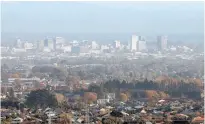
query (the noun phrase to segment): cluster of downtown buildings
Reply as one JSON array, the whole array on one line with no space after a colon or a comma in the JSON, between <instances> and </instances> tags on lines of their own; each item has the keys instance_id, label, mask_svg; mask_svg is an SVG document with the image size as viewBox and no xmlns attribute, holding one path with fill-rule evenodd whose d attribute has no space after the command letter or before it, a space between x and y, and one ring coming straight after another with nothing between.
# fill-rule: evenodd
<instances>
[{"instance_id":1,"label":"cluster of downtown buildings","mask_svg":"<svg viewBox=\"0 0 205 124\"><path fill-rule=\"evenodd\" d=\"M131 42L128 43L128 48L132 51L143 51L147 50L146 40L145 37L141 36L139 36L133 35L132 38ZM157 39L157 46L159 51L163 51L163 50L167 49L167 36L158 36Z\"/></svg>"},{"instance_id":2,"label":"cluster of downtown buildings","mask_svg":"<svg viewBox=\"0 0 205 124\"><path fill-rule=\"evenodd\" d=\"M38 41L34 43L22 41L21 39L17 39L16 42L15 47L11 49L11 51L16 53L21 52L35 51L44 52L52 52L77 53L110 53L114 51L121 51L140 52L145 52L148 50L147 46L147 42L145 38L146 37L141 36L133 35L132 36L126 45L121 42L122 41L116 40L110 44L101 45L99 44L95 41L90 41L86 40L78 41L75 40L68 42L62 37L48 38L46 38L43 40ZM167 37L165 36L159 36L155 39L157 39L156 46L157 46L157 50L162 51L167 49ZM2 47L2 52L8 52L10 48L6 47Z\"/></svg>"}]
</instances>

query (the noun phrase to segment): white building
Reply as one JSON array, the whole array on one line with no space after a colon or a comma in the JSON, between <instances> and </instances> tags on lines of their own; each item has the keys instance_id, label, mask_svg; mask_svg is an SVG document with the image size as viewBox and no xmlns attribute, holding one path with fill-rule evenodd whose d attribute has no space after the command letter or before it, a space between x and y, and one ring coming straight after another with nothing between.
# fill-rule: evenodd
<instances>
[{"instance_id":1,"label":"white building","mask_svg":"<svg viewBox=\"0 0 205 124\"><path fill-rule=\"evenodd\" d=\"M25 52L27 51L24 49L17 48L13 48L12 51L16 53L20 53Z\"/></svg>"},{"instance_id":2,"label":"white building","mask_svg":"<svg viewBox=\"0 0 205 124\"><path fill-rule=\"evenodd\" d=\"M54 50L54 41L51 39L49 39L48 42L48 48L52 50Z\"/></svg>"},{"instance_id":3,"label":"white building","mask_svg":"<svg viewBox=\"0 0 205 124\"><path fill-rule=\"evenodd\" d=\"M34 45L31 43L26 42L25 44L24 42L24 49L27 49L25 50L29 49L33 49Z\"/></svg>"},{"instance_id":4,"label":"white building","mask_svg":"<svg viewBox=\"0 0 205 124\"><path fill-rule=\"evenodd\" d=\"M109 50L109 46L105 45L101 45L101 51L103 52L105 50Z\"/></svg>"},{"instance_id":5,"label":"white building","mask_svg":"<svg viewBox=\"0 0 205 124\"><path fill-rule=\"evenodd\" d=\"M63 46L62 48L65 54L66 51L67 52L71 52L72 48L69 44L68 46Z\"/></svg>"},{"instance_id":6,"label":"white building","mask_svg":"<svg viewBox=\"0 0 205 124\"><path fill-rule=\"evenodd\" d=\"M40 40L42 41L37 41L37 49L41 51L43 51L44 47L44 40Z\"/></svg>"},{"instance_id":7,"label":"white building","mask_svg":"<svg viewBox=\"0 0 205 124\"><path fill-rule=\"evenodd\" d=\"M19 48L23 48L23 43L20 39L16 39L18 40L15 42L17 42L17 46L15 47Z\"/></svg>"},{"instance_id":8,"label":"white building","mask_svg":"<svg viewBox=\"0 0 205 124\"><path fill-rule=\"evenodd\" d=\"M47 47L44 47L43 52L51 52L51 49Z\"/></svg>"},{"instance_id":9,"label":"white building","mask_svg":"<svg viewBox=\"0 0 205 124\"><path fill-rule=\"evenodd\" d=\"M63 46L65 42L65 39L61 37L57 37L53 40L55 40L54 44L54 48L57 49L61 49Z\"/></svg>"},{"instance_id":10,"label":"white building","mask_svg":"<svg viewBox=\"0 0 205 124\"><path fill-rule=\"evenodd\" d=\"M146 41L139 40L138 43L137 47L138 45L138 51L143 51L147 49L146 45Z\"/></svg>"},{"instance_id":11,"label":"white building","mask_svg":"<svg viewBox=\"0 0 205 124\"><path fill-rule=\"evenodd\" d=\"M89 48L86 46L80 46L80 53L88 53L89 52Z\"/></svg>"},{"instance_id":12,"label":"white building","mask_svg":"<svg viewBox=\"0 0 205 124\"><path fill-rule=\"evenodd\" d=\"M103 105L107 103L109 103L109 99L98 99L97 102L97 104Z\"/></svg>"},{"instance_id":13,"label":"white building","mask_svg":"<svg viewBox=\"0 0 205 124\"><path fill-rule=\"evenodd\" d=\"M116 40L114 43L114 48L120 48L121 44L120 45L120 41Z\"/></svg>"},{"instance_id":14,"label":"white building","mask_svg":"<svg viewBox=\"0 0 205 124\"><path fill-rule=\"evenodd\" d=\"M158 46L158 50L163 51L161 50L166 50L167 48L167 39L168 41L167 36L158 36L157 38Z\"/></svg>"},{"instance_id":15,"label":"white building","mask_svg":"<svg viewBox=\"0 0 205 124\"><path fill-rule=\"evenodd\" d=\"M173 46L171 46L170 49L170 51L177 51L177 48Z\"/></svg>"},{"instance_id":16,"label":"white building","mask_svg":"<svg viewBox=\"0 0 205 124\"><path fill-rule=\"evenodd\" d=\"M71 43L72 46L79 46L79 42L77 40L73 40Z\"/></svg>"},{"instance_id":17,"label":"white building","mask_svg":"<svg viewBox=\"0 0 205 124\"><path fill-rule=\"evenodd\" d=\"M194 50L186 46L178 46L177 49L178 51L185 52L192 52Z\"/></svg>"},{"instance_id":18,"label":"white building","mask_svg":"<svg viewBox=\"0 0 205 124\"><path fill-rule=\"evenodd\" d=\"M3 53L8 52L9 48L10 47L1 47L1 52Z\"/></svg>"},{"instance_id":19,"label":"white building","mask_svg":"<svg viewBox=\"0 0 205 124\"><path fill-rule=\"evenodd\" d=\"M44 50L46 47L46 51L47 49L54 50L55 46L55 43L53 39L51 38L46 38L44 41Z\"/></svg>"},{"instance_id":20,"label":"white building","mask_svg":"<svg viewBox=\"0 0 205 124\"><path fill-rule=\"evenodd\" d=\"M55 38L56 44L64 44L65 40L63 37L57 37Z\"/></svg>"},{"instance_id":21,"label":"white building","mask_svg":"<svg viewBox=\"0 0 205 124\"><path fill-rule=\"evenodd\" d=\"M94 41L92 41L91 46L92 50L95 50L99 48L99 45Z\"/></svg>"},{"instance_id":22,"label":"white building","mask_svg":"<svg viewBox=\"0 0 205 124\"><path fill-rule=\"evenodd\" d=\"M90 50L89 53L92 54L100 54L102 52L99 50Z\"/></svg>"},{"instance_id":23,"label":"white building","mask_svg":"<svg viewBox=\"0 0 205 124\"><path fill-rule=\"evenodd\" d=\"M131 43L129 44L131 52L132 51L137 51L137 42L139 38L138 36L134 35L132 35Z\"/></svg>"},{"instance_id":24,"label":"white building","mask_svg":"<svg viewBox=\"0 0 205 124\"><path fill-rule=\"evenodd\" d=\"M21 81L40 81L40 78L34 77L32 78L8 78L8 82L13 82L17 79Z\"/></svg>"},{"instance_id":25,"label":"white building","mask_svg":"<svg viewBox=\"0 0 205 124\"><path fill-rule=\"evenodd\" d=\"M56 44L56 49L58 50L64 48L64 45L62 44Z\"/></svg>"},{"instance_id":26,"label":"white building","mask_svg":"<svg viewBox=\"0 0 205 124\"><path fill-rule=\"evenodd\" d=\"M107 93L106 96L106 98L110 100L114 100L115 98L115 93Z\"/></svg>"}]
</instances>

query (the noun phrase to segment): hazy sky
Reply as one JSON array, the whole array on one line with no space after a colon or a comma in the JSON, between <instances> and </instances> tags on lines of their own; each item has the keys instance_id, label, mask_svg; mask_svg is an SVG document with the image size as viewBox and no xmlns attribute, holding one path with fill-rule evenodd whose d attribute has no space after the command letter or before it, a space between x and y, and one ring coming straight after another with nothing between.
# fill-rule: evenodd
<instances>
[{"instance_id":1,"label":"hazy sky","mask_svg":"<svg viewBox=\"0 0 205 124\"><path fill-rule=\"evenodd\" d=\"M32 33L45 33L49 32L54 33L132 33L155 34L194 34L203 33L203 21L204 15L203 8L203 2L136 2L3 2L2 5L1 15L2 19L2 32L18 32L23 33L27 32Z\"/></svg>"}]
</instances>

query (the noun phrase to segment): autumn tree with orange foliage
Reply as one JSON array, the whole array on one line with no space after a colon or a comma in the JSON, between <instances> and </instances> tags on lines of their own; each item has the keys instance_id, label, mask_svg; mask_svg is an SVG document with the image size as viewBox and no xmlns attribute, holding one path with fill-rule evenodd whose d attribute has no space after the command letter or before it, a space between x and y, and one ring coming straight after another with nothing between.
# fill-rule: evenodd
<instances>
[{"instance_id":1,"label":"autumn tree with orange foliage","mask_svg":"<svg viewBox=\"0 0 205 124\"><path fill-rule=\"evenodd\" d=\"M169 95L164 92L161 91L158 93L160 98L169 98Z\"/></svg>"},{"instance_id":2,"label":"autumn tree with orange foliage","mask_svg":"<svg viewBox=\"0 0 205 124\"><path fill-rule=\"evenodd\" d=\"M128 96L124 93L120 93L120 100L124 102L128 101Z\"/></svg>"},{"instance_id":3,"label":"autumn tree with orange foliage","mask_svg":"<svg viewBox=\"0 0 205 124\"><path fill-rule=\"evenodd\" d=\"M60 123L63 124L72 124L72 119L73 115L68 113L63 113L59 115L60 119Z\"/></svg>"},{"instance_id":4,"label":"autumn tree with orange foliage","mask_svg":"<svg viewBox=\"0 0 205 124\"><path fill-rule=\"evenodd\" d=\"M55 96L58 103L61 103L65 101L66 100L64 95L59 93L56 93Z\"/></svg>"},{"instance_id":5,"label":"autumn tree with orange foliage","mask_svg":"<svg viewBox=\"0 0 205 124\"><path fill-rule=\"evenodd\" d=\"M154 80L158 83L163 83L172 84L176 84L180 82L181 81L177 79L172 77L164 76L160 76L158 77Z\"/></svg>"},{"instance_id":6,"label":"autumn tree with orange foliage","mask_svg":"<svg viewBox=\"0 0 205 124\"><path fill-rule=\"evenodd\" d=\"M131 98L131 94L130 91L126 91L125 93L129 100Z\"/></svg>"},{"instance_id":7,"label":"autumn tree with orange foliage","mask_svg":"<svg viewBox=\"0 0 205 124\"><path fill-rule=\"evenodd\" d=\"M197 78L198 79L194 79L194 84L195 84L199 87L203 87L203 81L202 80Z\"/></svg>"},{"instance_id":8,"label":"autumn tree with orange foliage","mask_svg":"<svg viewBox=\"0 0 205 124\"><path fill-rule=\"evenodd\" d=\"M158 91L152 90L146 90L145 92L146 96L149 100L153 100L155 98L159 97L158 93L156 92Z\"/></svg>"},{"instance_id":9,"label":"autumn tree with orange foliage","mask_svg":"<svg viewBox=\"0 0 205 124\"><path fill-rule=\"evenodd\" d=\"M20 74L16 73L17 74L12 74L11 77L14 78L20 78Z\"/></svg>"},{"instance_id":10,"label":"autumn tree with orange foliage","mask_svg":"<svg viewBox=\"0 0 205 124\"><path fill-rule=\"evenodd\" d=\"M97 94L93 92L85 92L84 95L84 99L86 103L90 104L97 100Z\"/></svg>"}]
</instances>

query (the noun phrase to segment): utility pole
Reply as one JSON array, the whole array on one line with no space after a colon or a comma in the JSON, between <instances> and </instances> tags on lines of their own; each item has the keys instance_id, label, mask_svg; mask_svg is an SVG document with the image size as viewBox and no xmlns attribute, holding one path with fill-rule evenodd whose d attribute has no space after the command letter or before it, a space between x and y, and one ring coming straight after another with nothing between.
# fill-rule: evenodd
<instances>
[{"instance_id":1,"label":"utility pole","mask_svg":"<svg viewBox=\"0 0 205 124\"><path fill-rule=\"evenodd\" d=\"M21 114L20 107L21 102L20 104L19 102L19 116Z\"/></svg>"},{"instance_id":2,"label":"utility pole","mask_svg":"<svg viewBox=\"0 0 205 124\"><path fill-rule=\"evenodd\" d=\"M48 120L48 124L51 124L51 116L49 116Z\"/></svg>"},{"instance_id":3,"label":"utility pole","mask_svg":"<svg viewBox=\"0 0 205 124\"><path fill-rule=\"evenodd\" d=\"M89 124L89 108L87 100L86 101L86 118L87 124Z\"/></svg>"}]
</instances>

